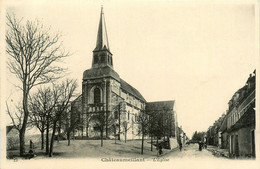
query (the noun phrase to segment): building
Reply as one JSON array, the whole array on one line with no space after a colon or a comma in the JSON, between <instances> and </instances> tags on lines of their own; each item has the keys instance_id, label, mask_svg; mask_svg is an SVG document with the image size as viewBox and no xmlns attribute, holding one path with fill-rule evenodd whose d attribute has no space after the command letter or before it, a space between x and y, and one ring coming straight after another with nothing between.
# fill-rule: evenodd
<instances>
[{"instance_id":1,"label":"building","mask_svg":"<svg viewBox=\"0 0 260 169\"><path fill-rule=\"evenodd\" d=\"M245 85L234 93L232 97L228 103L228 110L226 111L226 115L222 115L214 124L214 125L208 128L207 134L208 140L208 144L218 146L223 149L228 149L230 157L255 157L255 75L255 70L249 77Z\"/></svg>"},{"instance_id":2,"label":"building","mask_svg":"<svg viewBox=\"0 0 260 169\"><path fill-rule=\"evenodd\" d=\"M177 140L179 144L182 143L180 144L185 145L188 141L189 140L185 132L183 130L181 125L179 128L178 126L178 135Z\"/></svg>"},{"instance_id":3,"label":"building","mask_svg":"<svg viewBox=\"0 0 260 169\"><path fill-rule=\"evenodd\" d=\"M220 136L221 134L221 139L219 147L223 149L228 149L229 147L229 142L227 130L227 116L225 116L219 130Z\"/></svg>"},{"instance_id":4,"label":"building","mask_svg":"<svg viewBox=\"0 0 260 169\"><path fill-rule=\"evenodd\" d=\"M254 73L250 75L247 81L245 86L238 90L233 96L229 102L229 110L227 116L227 139L229 143L229 150L230 156L242 156L255 157L255 70Z\"/></svg>"},{"instance_id":5,"label":"building","mask_svg":"<svg viewBox=\"0 0 260 169\"><path fill-rule=\"evenodd\" d=\"M173 105L174 101L153 103L147 102L140 92L124 80L120 78L119 74L113 69L113 56L109 45L103 9L101 9L96 45L93 51L92 67L84 71L82 85L82 93L72 104L72 112L80 111L79 117L82 124L77 127L77 134L86 137L99 137L99 134L104 132L105 136L108 138L114 137L130 139L136 139L141 137L138 134L138 127L137 120L139 112L149 112L154 111L154 113L165 113L165 116L171 114L171 121L167 124L171 125L171 131L169 131L171 137L175 137L177 132L175 127L177 123L177 118L176 113L173 109ZM163 107L167 109L167 111L157 110Z\"/></svg>"},{"instance_id":6,"label":"building","mask_svg":"<svg viewBox=\"0 0 260 169\"><path fill-rule=\"evenodd\" d=\"M219 130L220 129L225 117L225 114L222 114L222 115L219 119L215 121L213 125L208 128L207 134L206 138L207 136L207 144L210 145L217 146L221 147L221 134Z\"/></svg>"},{"instance_id":7,"label":"building","mask_svg":"<svg viewBox=\"0 0 260 169\"><path fill-rule=\"evenodd\" d=\"M19 147L19 132L15 126L13 125L11 126L6 126L6 147L8 151L10 149L11 150Z\"/></svg>"}]
</instances>

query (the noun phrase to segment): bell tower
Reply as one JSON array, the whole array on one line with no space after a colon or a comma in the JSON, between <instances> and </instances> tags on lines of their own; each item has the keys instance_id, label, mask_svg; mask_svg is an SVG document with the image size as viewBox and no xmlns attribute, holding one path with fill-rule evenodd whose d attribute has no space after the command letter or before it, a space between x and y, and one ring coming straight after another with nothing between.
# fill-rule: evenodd
<instances>
[{"instance_id":1,"label":"bell tower","mask_svg":"<svg viewBox=\"0 0 260 169\"><path fill-rule=\"evenodd\" d=\"M113 108L112 99L115 94L119 95L120 78L117 72L114 71L113 66L112 54L110 51L108 40L107 32L104 14L102 6L101 10L96 43L95 49L93 51L92 67L84 71L83 75L82 84L82 105L83 117L82 115L83 123L83 136L94 136L98 127L94 119L91 120L87 118L97 115L103 114L104 117L108 117L108 114L112 113ZM110 131L108 129L108 124L106 120L105 133L107 137Z\"/></svg>"},{"instance_id":2,"label":"bell tower","mask_svg":"<svg viewBox=\"0 0 260 169\"><path fill-rule=\"evenodd\" d=\"M92 67L93 68L100 68L108 66L112 68L113 68L113 66L112 53L110 52L108 39L106 26L105 21L104 13L103 11L103 7L101 7L101 11L99 24L97 37L96 46L93 52Z\"/></svg>"}]
</instances>

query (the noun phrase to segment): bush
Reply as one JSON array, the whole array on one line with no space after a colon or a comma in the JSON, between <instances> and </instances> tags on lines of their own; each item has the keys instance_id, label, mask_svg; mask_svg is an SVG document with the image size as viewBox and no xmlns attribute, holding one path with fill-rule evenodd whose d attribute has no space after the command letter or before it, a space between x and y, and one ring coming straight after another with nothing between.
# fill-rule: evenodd
<instances>
[{"instance_id":1,"label":"bush","mask_svg":"<svg viewBox=\"0 0 260 169\"><path fill-rule=\"evenodd\" d=\"M14 150L18 149L19 145L19 138L17 137L7 137L7 150Z\"/></svg>"}]
</instances>

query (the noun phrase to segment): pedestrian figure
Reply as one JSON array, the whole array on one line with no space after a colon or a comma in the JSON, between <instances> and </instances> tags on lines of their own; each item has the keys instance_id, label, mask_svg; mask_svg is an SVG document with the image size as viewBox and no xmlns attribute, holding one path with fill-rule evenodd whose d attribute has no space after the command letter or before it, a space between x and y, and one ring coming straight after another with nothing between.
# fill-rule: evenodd
<instances>
[{"instance_id":1,"label":"pedestrian figure","mask_svg":"<svg viewBox=\"0 0 260 169\"><path fill-rule=\"evenodd\" d=\"M182 143L180 141L179 146L180 152L182 149Z\"/></svg>"},{"instance_id":2,"label":"pedestrian figure","mask_svg":"<svg viewBox=\"0 0 260 169\"><path fill-rule=\"evenodd\" d=\"M199 143L199 151L202 151L202 144L200 140Z\"/></svg>"},{"instance_id":3,"label":"pedestrian figure","mask_svg":"<svg viewBox=\"0 0 260 169\"><path fill-rule=\"evenodd\" d=\"M28 159L30 159L34 157L35 156L35 152L33 150L29 150L29 154L27 156Z\"/></svg>"},{"instance_id":4,"label":"pedestrian figure","mask_svg":"<svg viewBox=\"0 0 260 169\"><path fill-rule=\"evenodd\" d=\"M162 149L162 145L160 144L159 143L158 150L159 155L162 155L163 153Z\"/></svg>"},{"instance_id":5,"label":"pedestrian figure","mask_svg":"<svg viewBox=\"0 0 260 169\"><path fill-rule=\"evenodd\" d=\"M34 149L34 145L31 139L30 141L30 149Z\"/></svg>"}]
</instances>

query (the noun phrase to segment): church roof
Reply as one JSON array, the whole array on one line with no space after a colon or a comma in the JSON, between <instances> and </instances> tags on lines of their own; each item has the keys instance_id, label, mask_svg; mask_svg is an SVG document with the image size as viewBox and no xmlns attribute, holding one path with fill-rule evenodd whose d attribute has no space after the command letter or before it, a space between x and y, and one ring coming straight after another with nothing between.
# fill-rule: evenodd
<instances>
[{"instance_id":1,"label":"church roof","mask_svg":"<svg viewBox=\"0 0 260 169\"><path fill-rule=\"evenodd\" d=\"M118 73L114 71L111 67L107 66L105 67L97 68L93 68L85 70L83 74L83 79L91 79L96 78L111 77L118 81L120 81L120 79Z\"/></svg>"},{"instance_id":2,"label":"church roof","mask_svg":"<svg viewBox=\"0 0 260 169\"><path fill-rule=\"evenodd\" d=\"M169 100L171 101L163 101L151 102L147 102L146 107L146 111L154 111L169 110L173 110L175 101L173 100Z\"/></svg>"},{"instance_id":3,"label":"church roof","mask_svg":"<svg viewBox=\"0 0 260 169\"><path fill-rule=\"evenodd\" d=\"M101 7L101 11L99 24L97 38L96 44L96 48L93 50L96 51L107 49L109 52L109 46L107 32L105 21L104 13L103 11L103 7Z\"/></svg>"},{"instance_id":4,"label":"church roof","mask_svg":"<svg viewBox=\"0 0 260 169\"><path fill-rule=\"evenodd\" d=\"M144 98L137 89L136 89L129 84L127 82L120 78L120 80L121 88L133 95L143 101L146 102L146 100Z\"/></svg>"}]
</instances>

